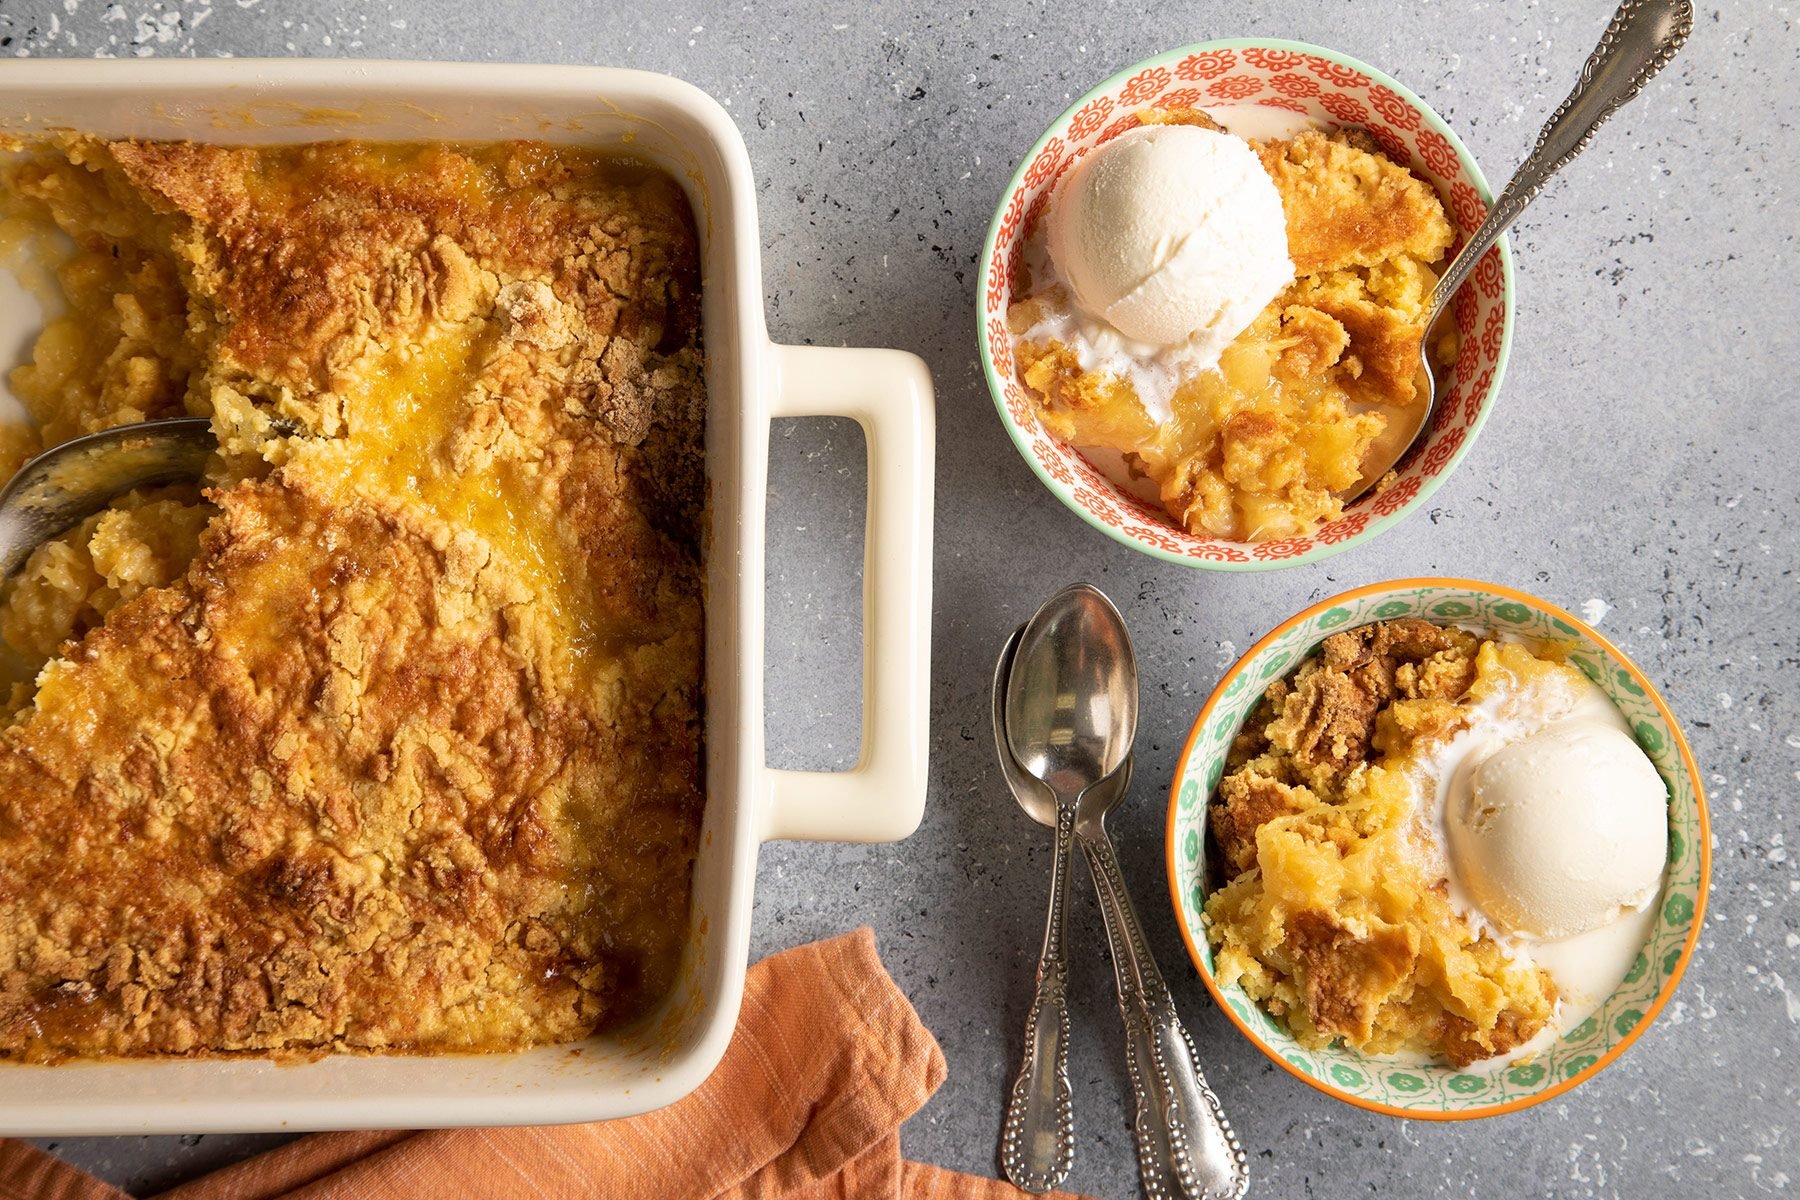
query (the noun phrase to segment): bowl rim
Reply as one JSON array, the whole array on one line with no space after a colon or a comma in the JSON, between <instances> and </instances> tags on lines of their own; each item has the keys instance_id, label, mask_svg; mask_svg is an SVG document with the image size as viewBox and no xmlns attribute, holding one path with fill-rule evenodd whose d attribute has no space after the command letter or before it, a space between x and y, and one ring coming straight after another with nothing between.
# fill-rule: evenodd
<instances>
[{"instance_id":1,"label":"bowl rim","mask_svg":"<svg viewBox=\"0 0 1800 1200\"><path fill-rule=\"evenodd\" d=\"M1129 64L1077 97L1045 129L1020 160L1000 195L988 229L976 273L974 311L978 352L991 399L1014 446L1040 483L1090 526L1114 540L1154 558L1191 568L1231 572L1255 572L1275 570L1323 561L1378 536L1418 510L1452 476L1473 447L1498 399L1510 356L1518 301L1512 253L1506 234L1498 238L1503 324L1487 400L1440 472L1424 480L1416 494L1390 514L1376 515L1358 532L1332 544L1314 544L1313 548L1294 557L1233 562L1197 558L1140 541L1122 530L1101 521L1075 499L1072 489L1053 479L1033 455L1022 430L1012 423L1004 401L1004 382L994 362L986 334L984 301L1004 214L1031 164L1081 107L1118 86L1143 69L1207 51L1267 48L1316 55L1367 76L1373 83L1385 86L1418 111L1423 121L1447 140L1484 204L1491 208L1495 197L1474 156L1451 125L1415 92L1384 72L1344 52L1292 39L1244 37L1201 41L1174 47Z\"/></svg>"},{"instance_id":2,"label":"bowl rim","mask_svg":"<svg viewBox=\"0 0 1800 1200\"><path fill-rule=\"evenodd\" d=\"M1516 1112L1560 1096L1593 1077L1623 1054L1652 1024L1673 995L1686 970L1703 927L1710 887L1711 857L1709 810L1703 779L1681 725L1657 688L1639 667L1611 641L1582 619L1535 595L1504 585L1467 578L1424 576L1371 583L1322 599L1288 618L1257 641L1220 677L1190 728L1171 779L1165 817L1165 869L1174 918L1189 958L1218 1010L1271 1061L1302 1082L1333 1097L1366 1110L1400 1118L1439 1121L1470 1120ZM1177 871L1175 824L1180 787L1194 747L1229 684L1278 639L1307 620L1343 603L1400 589L1446 588L1480 592L1521 603L1569 624L1630 674L1665 722L1693 789L1698 820L1699 878L1693 916L1674 969L1630 1031L1586 1068L1533 1094L1500 1103L1462 1110L1403 1108L1360 1097L1299 1069L1233 1012L1199 951L1194 933L1183 918Z\"/></svg>"}]
</instances>

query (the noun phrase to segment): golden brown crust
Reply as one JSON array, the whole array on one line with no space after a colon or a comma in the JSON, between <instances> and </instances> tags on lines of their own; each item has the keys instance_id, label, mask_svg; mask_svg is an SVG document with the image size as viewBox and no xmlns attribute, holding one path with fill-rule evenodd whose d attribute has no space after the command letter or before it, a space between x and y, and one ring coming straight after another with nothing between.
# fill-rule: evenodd
<instances>
[{"instance_id":1,"label":"golden brown crust","mask_svg":"<svg viewBox=\"0 0 1800 1200\"><path fill-rule=\"evenodd\" d=\"M1319 275L1351 268L1372 268L1401 255L1431 262L1449 248L1454 235L1438 199L1429 186L1367 144L1359 146L1350 134L1303 131L1291 139L1251 143L1281 195L1288 226L1289 251L1297 276Z\"/></svg>"},{"instance_id":2,"label":"golden brown crust","mask_svg":"<svg viewBox=\"0 0 1800 1200\"><path fill-rule=\"evenodd\" d=\"M1223 127L1209 115L1203 111L1189 108L1172 108L1168 109L1155 109L1137 114L1141 124L1188 125L1216 132L1224 132Z\"/></svg>"},{"instance_id":3,"label":"golden brown crust","mask_svg":"<svg viewBox=\"0 0 1800 1200\"><path fill-rule=\"evenodd\" d=\"M1350 335L1343 323L1318 306L1294 303L1281 308L1279 318L1281 347L1277 363L1277 373L1286 381L1302 380L1310 376L1322 376L1342 359L1350 341Z\"/></svg>"},{"instance_id":4,"label":"golden brown crust","mask_svg":"<svg viewBox=\"0 0 1800 1200\"><path fill-rule=\"evenodd\" d=\"M457 299L433 284L451 273L443 249L505 277L544 280L592 332L662 349L678 348L697 325L696 246L691 235L670 237L670 231L692 229L685 199L668 175L554 151L536 143L514 143L477 157L446 145L380 146L346 153L341 142L281 149L127 142L106 147L125 175L159 209L189 218L206 239L191 268L224 315L220 354L248 371L295 384L307 378L322 388L363 329L446 307L454 317Z\"/></svg>"},{"instance_id":5,"label":"golden brown crust","mask_svg":"<svg viewBox=\"0 0 1800 1200\"><path fill-rule=\"evenodd\" d=\"M1418 931L1406 926L1382 926L1359 936L1327 912L1308 910L1296 914L1290 926L1293 951L1303 971L1305 1007L1317 1029L1358 1042L1365 1041L1373 1034L1377 1014L1410 977L1418 956Z\"/></svg>"},{"instance_id":6,"label":"golden brown crust","mask_svg":"<svg viewBox=\"0 0 1800 1200\"><path fill-rule=\"evenodd\" d=\"M1281 296L1283 335L1303 336L1310 347L1292 365L1321 364L1364 403L1406 405L1415 399L1426 300L1435 280L1427 268L1446 254L1455 237L1441 201L1428 184L1388 158L1361 131L1303 132L1290 140L1252 143L1282 198L1296 280Z\"/></svg>"},{"instance_id":7,"label":"golden brown crust","mask_svg":"<svg viewBox=\"0 0 1800 1200\"><path fill-rule=\"evenodd\" d=\"M1221 780L1217 799L1210 813L1211 829L1229 880L1256 865L1256 832L1274 818L1303 812L1312 802L1311 796L1287 782L1269 775L1236 770Z\"/></svg>"},{"instance_id":8,"label":"golden brown crust","mask_svg":"<svg viewBox=\"0 0 1800 1200\"><path fill-rule=\"evenodd\" d=\"M1473 680L1476 640L1471 633L1404 617L1330 635L1322 642L1318 656L1297 671L1291 683L1283 682L1271 689L1272 707L1259 735L1240 757L1245 759L1277 747L1292 768L1322 791L1340 787L1350 774L1371 759L1376 741L1378 715L1400 699L1459 698ZM1434 664L1421 674L1421 664Z\"/></svg>"},{"instance_id":9,"label":"golden brown crust","mask_svg":"<svg viewBox=\"0 0 1800 1200\"><path fill-rule=\"evenodd\" d=\"M699 533L703 495L696 238L684 199L668 178L549 148L358 147L355 143L268 152L182 145L77 143L69 156L93 167L140 233L167 219L177 233L133 253L174 255L197 343L189 410L213 414L226 454L208 498L217 508L186 568L110 599L98 625L65 646L0 742L0 1054L36 1059L115 1054L493 1049L575 1038L638 1015L669 987L687 934L687 893L701 810ZM62 546L79 563L97 547L80 531ZM306 431L282 437L275 415Z\"/></svg>"}]
</instances>

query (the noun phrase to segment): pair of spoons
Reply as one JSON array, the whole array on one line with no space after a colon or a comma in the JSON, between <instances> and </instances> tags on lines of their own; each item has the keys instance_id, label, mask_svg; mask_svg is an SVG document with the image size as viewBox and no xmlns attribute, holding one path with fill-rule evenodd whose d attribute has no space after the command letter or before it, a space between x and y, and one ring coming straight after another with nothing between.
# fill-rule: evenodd
<instances>
[{"instance_id":1,"label":"pair of spoons","mask_svg":"<svg viewBox=\"0 0 1800 1200\"><path fill-rule=\"evenodd\" d=\"M1137 716L1138 680L1134 650L1121 616L1105 594L1088 584L1075 584L1053 595L1008 641L999 658L993 685L993 720L998 753L1009 788L1029 817L1055 830L1051 901L1019 1075L1012 1090L1002 1134L1001 1164L1010 1181L1027 1192L1048 1192L1065 1178L1073 1160L1074 1128L1066 1055L1070 1031L1065 896L1076 844L1081 847L1098 892L1125 1026L1128 1076L1136 1104L1133 1128L1145 1192L1153 1199L1236 1200L1248 1185L1245 1155L1198 1067L1195 1051L1147 943L1103 821L1128 793Z\"/></svg>"}]
</instances>

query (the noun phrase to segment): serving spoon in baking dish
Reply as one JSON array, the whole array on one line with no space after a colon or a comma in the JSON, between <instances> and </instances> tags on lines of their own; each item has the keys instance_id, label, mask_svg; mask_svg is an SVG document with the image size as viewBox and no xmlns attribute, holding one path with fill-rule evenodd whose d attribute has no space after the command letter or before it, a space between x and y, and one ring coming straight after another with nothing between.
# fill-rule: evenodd
<instances>
[{"instance_id":1,"label":"serving spoon in baking dish","mask_svg":"<svg viewBox=\"0 0 1800 1200\"><path fill-rule=\"evenodd\" d=\"M1061 892L1068 875L1071 841L1081 845L1100 898L1126 1032L1127 1066L1135 1101L1134 1131L1144 1189L1152 1199L1227 1200L1243 1195L1248 1179L1245 1157L1219 1103L1197 1066L1195 1049L1150 951L1103 821L1129 793L1138 685L1134 651L1122 619L1108 598L1093 586L1079 583L1056 594L1007 641L997 665L992 696L996 746L1008 786L1028 816L1058 831L1051 908L1020 1074L1011 1096L1002 1142L1002 1166L1014 1183L1028 1191L1046 1191L1066 1175L1073 1152L1072 1104L1064 1058L1068 1034Z\"/></svg>"},{"instance_id":2,"label":"serving spoon in baking dish","mask_svg":"<svg viewBox=\"0 0 1800 1200\"><path fill-rule=\"evenodd\" d=\"M1358 481L1338 496L1345 504L1361 496L1407 458L1429 430L1444 390L1430 354L1438 321L1447 313L1451 300L1488 250L1539 195L1553 176L1584 150L1603 121L1630 100L1672 59L1692 31L1693 11L1690 0L1625 0L1615 12L1574 87L1541 130L1533 148L1515 172L1481 224L1444 271L1430 295L1424 326L1428 332L1420 347L1420 380L1427 402L1410 404L1400 415L1384 408L1392 424L1371 448Z\"/></svg>"},{"instance_id":3,"label":"serving spoon in baking dish","mask_svg":"<svg viewBox=\"0 0 1800 1200\"><path fill-rule=\"evenodd\" d=\"M24 464L0 493L0 583L17 571L41 543L69 529L133 488L198 480L218 444L207 418L178 418L125 425L76 438L48 450Z\"/></svg>"}]
</instances>

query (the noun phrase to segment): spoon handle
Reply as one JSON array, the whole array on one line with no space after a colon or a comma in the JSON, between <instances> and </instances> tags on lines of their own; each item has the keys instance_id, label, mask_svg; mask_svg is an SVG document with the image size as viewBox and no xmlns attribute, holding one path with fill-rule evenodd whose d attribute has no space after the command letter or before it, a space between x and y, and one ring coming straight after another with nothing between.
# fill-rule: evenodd
<instances>
[{"instance_id":1,"label":"spoon handle","mask_svg":"<svg viewBox=\"0 0 1800 1200\"><path fill-rule=\"evenodd\" d=\"M1542 129L1534 147L1495 202L1486 219L1452 263L1434 289L1430 304L1433 314L1443 307L1491 246L1542 191L1552 177L1586 147L1596 130L1611 114L1631 99L1671 60L1691 32L1693 21L1691 0L1623 0L1585 65L1578 82Z\"/></svg>"},{"instance_id":2,"label":"spoon handle","mask_svg":"<svg viewBox=\"0 0 1800 1200\"><path fill-rule=\"evenodd\" d=\"M1002 1136L1001 1159L1004 1172L1014 1185L1029 1193L1047 1193L1063 1181L1072 1166L1074 1146L1072 1095L1066 1063L1070 1021L1067 997L1067 963L1064 951L1067 883L1073 864L1075 805L1064 800L1058 807L1050 904L1034 997L1028 1014L1023 1060L1011 1093Z\"/></svg>"},{"instance_id":3,"label":"spoon handle","mask_svg":"<svg viewBox=\"0 0 1800 1200\"><path fill-rule=\"evenodd\" d=\"M1080 840L1097 888L1114 966L1126 1036L1128 1075L1136 1103L1134 1129L1144 1190L1151 1200L1236 1200L1248 1188L1247 1160L1218 1100L1199 1069L1194 1044L1181 1023L1168 988L1154 960L1104 827L1084 821Z\"/></svg>"}]
</instances>

